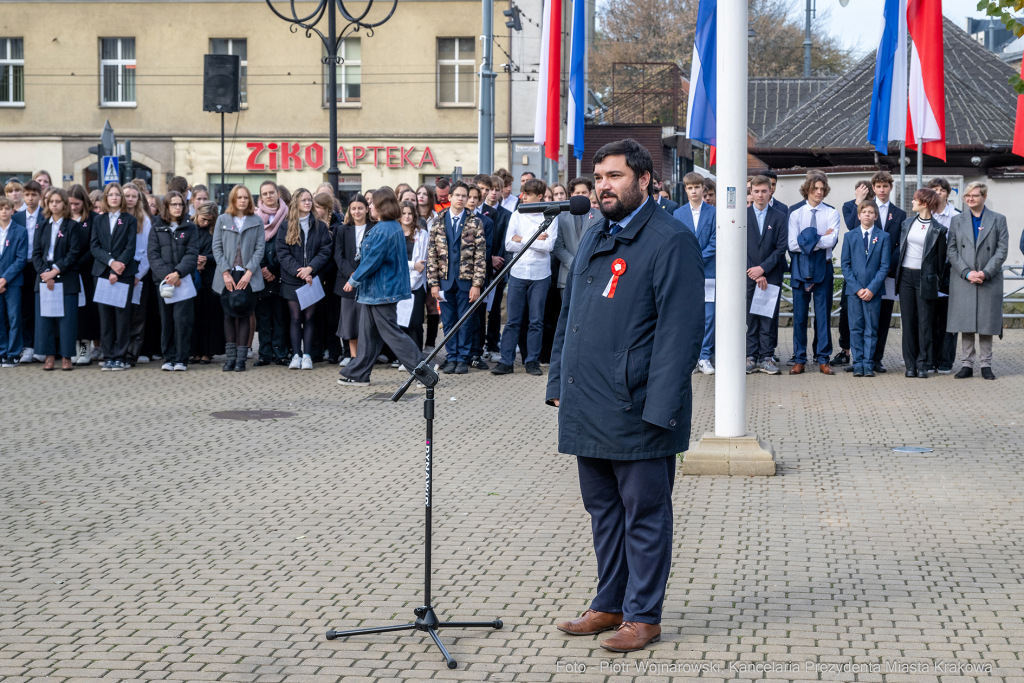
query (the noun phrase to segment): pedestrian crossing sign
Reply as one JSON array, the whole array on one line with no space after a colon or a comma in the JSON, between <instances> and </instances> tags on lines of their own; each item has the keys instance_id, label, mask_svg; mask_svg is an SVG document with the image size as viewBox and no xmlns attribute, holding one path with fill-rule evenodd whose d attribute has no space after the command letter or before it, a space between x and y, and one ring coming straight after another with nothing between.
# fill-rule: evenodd
<instances>
[{"instance_id":1,"label":"pedestrian crossing sign","mask_svg":"<svg viewBox=\"0 0 1024 683\"><path fill-rule=\"evenodd\" d=\"M120 178L119 173L119 161L117 156L106 156L102 158L102 177L103 185L119 182Z\"/></svg>"}]
</instances>

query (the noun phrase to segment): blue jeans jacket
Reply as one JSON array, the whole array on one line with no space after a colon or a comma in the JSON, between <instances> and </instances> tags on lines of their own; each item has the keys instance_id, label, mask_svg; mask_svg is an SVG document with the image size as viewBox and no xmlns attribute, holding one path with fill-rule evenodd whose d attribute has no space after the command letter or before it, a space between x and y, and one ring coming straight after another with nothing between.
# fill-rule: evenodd
<instances>
[{"instance_id":1,"label":"blue jeans jacket","mask_svg":"<svg viewBox=\"0 0 1024 683\"><path fill-rule=\"evenodd\" d=\"M348 281L357 291L357 301L362 304L377 305L394 303L412 297L411 292L405 236L398 221L383 221L373 226L364 238L360 250L360 263Z\"/></svg>"}]
</instances>

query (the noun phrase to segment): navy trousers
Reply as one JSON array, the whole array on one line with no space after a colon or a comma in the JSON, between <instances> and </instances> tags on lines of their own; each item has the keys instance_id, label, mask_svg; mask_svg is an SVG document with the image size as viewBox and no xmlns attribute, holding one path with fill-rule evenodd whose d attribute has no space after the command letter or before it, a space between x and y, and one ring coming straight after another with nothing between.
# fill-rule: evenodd
<instances>
[{"instance_id":1,"label":"navy trousers","mask_svg":"<svg viewBox=\"0 0 1024 683\"><path fill-rule=\"evenodd\" d=\"M64 303L64 316L60 318L42 317L41 312L40 293L35 291L35 352L40 355L47 356L60 354L64 358L70 359L76 356L78 308L78 294L67 294L63 295Z\"/></svg>"},{"instance_id":2,"label":"navy trousers","mask_svg":"<svg viewBox=\"0 0 1024 683\"><path fill-rule=\"evenodd\" d=\"M527 354L524 358L524 362L539 362L543 343L545 303L550 285L550 279L532 280L521 279L510 275L508 285L507 322L501 337L501 362L511 367L514 363L516 346L520 338L520 330L524 316L524 311L528 309L528 331Z\"/></svg>"},{"instance_id":3,"label":"navy trousers","mask_svg":"<svg viewBox=\"0 0 1024 683\"><path fill-rule=\"evenodd\" d=\"M582 498L586 509L590 515L598 568L598 587L590 608L601 612L622 613L624 621L660 624L671 559L673 540L673 511L671 498L675 473L675 456L627 461L577 457Z\"/></svg>"},{"instance_id":4,"label":"navy trousers","mask_svg":"<svg viewBox=\"0 0 1024 683\"><path fill-rule=\"evenodd\" d=\"M0 358L20 356L23 350L23 342L21 305L23 293L23 286L8 286L3 293L0 293Z\"/></svg>"},{"instance_id":5,"label":"navy trousers","mask_svg":"<svg viewBox=\"0 0 1024 683\"><path fill-rule=\"evenodd\" d=\"M815 339L817 348L813 350L813 361L819 365L828 363L832 350L830 326L830 317L833 298L832 277L826 277L825 281L814 286L811 292L805 291L803 283L793 280L793 336L795 357L798 364L806 364L808 360L807 347L807 330L809 306L813 298L815 317Z\"/></svg>"},{"instance_id":6,"label":"navy trousers","mask_svg":"<svg viewBox=\"0 0 1024 683\"><path fill-rule=\"evenodd\" d=\"M847 295L847 304L848 310L852 359L855 370L862 372L873 369L873 358L877 341L878 322L881 303L880 295L873 297L871 301L865 302L855 295Z\"/></svg>"},{"instance_id":7,"label":"navy trousers","mask_svg":"<svg viewBox=\"0 0 1024 683\"><path fill-rule=\"evenodd\" d=\"M457 284L453 284L450 289L444 292L445 300L440 303L442 322L445 335L454 327L456 323L470 308L469 291L463 291ZM451 338L446 345L446 361L468 362L470 355L475 332L476 322L475 317L466 322L459 330L455 337Z\"/></svg>"}]
</instances>

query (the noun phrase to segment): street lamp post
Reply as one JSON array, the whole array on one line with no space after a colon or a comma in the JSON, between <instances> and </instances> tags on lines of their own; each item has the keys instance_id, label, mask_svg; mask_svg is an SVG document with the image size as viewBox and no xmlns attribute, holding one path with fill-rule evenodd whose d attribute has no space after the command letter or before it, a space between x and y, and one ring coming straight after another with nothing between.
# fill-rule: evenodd
<instances>
[{"instance_id":1,"label":"street lamp post","mask_svg":"<svg viewBox=\"0 0 1024 683\"><path fill-rule=\"evenodd\" d=\"M299 16L295 1L288 2L290 16L278 11L272 0L265 0L268 6L275 15L290 24L289 30L294 33L302 29L308 38L314 33L319 36L328 54L320 60L328 67L328 102L330 120L329 129L331 155L328 177L337 198L340 172L337 164L338 154L337 108L337 67L342 60L338 53L338 49L345 37L362 30L372 37L375 28L387 22L393 15L397 7L397 0L393 0L390 10L382 20L374 22L365 20L374 5L374 0L368 0L362 13L354 15L347 10L343 0L320 0L308 15ZM315 27L327 13L328 26L326 34ZM337 31L337 11L347 23L341 31Z\"/></svg>"}]
</instances>

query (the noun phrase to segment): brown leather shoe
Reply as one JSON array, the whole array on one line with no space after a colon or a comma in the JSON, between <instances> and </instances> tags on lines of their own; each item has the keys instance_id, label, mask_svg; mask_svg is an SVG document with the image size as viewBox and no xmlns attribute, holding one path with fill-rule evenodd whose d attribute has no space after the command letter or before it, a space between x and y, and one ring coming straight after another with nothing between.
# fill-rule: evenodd
<instances>
[{"instance_id":1,"label":"brown leather shoe","mask_svg":"<svg viewBox=\"0 0 1024 683\"><path fill-rule=\"evenodd\" d=\"M602 648L616 652L630 652L644 649L647 644L660 641L661 625L636 622L625 622L619 626L615 634L600 643Z\"/></svg>"},{"instance_id":2,"label":"brown leather shoe","mask_svg":"<svg viewBox=\"0 0 1024 683\"><path fill-rule=\"evenodd\" d=\"M46 356L43 368L44 371L50 371L54 370L55 360L55 356Z\"/></svg>"},{"instance_id":3,"label":"brown leather shoe","mask_svg":"<svg viewBox=\"0 0 1024 683\"><path fill-rule=\"evenodd\" d=\"M579 618L558 624L557 629L570 635L584 636L597 634L618 627L622 622L622 613L606 613L588 609Z\"/></svg>"},{"instance_id":4,"label":"brown leather shoe","mask_svg":"<svg viewBox=\"0 0 1024 683\"><path fill-rule=\"evenodd\" d=\"M831 366L827 363L823 364L820 364L819 368L822 374L830 375L834 375L835 373Z\"/></svg>"},{"instance_id":5,"label":"brown leather shoe","mask_svg":"<svg viewBox=\"0 0 1024 683\"><path fill-rule=\"evenodd\" d=\"M805 370L805 365L801 363L797 363L792 366L789 372L790 375L794 375L803 374Z\"/></svg>"},{"instance_id":6,"label":"brown leather shoe","mask_svg":"<svg viewBox=\"0 0 1024 683\"><path fill-rule=\"evenodd\" d=\"M62 371L71 371L73 368L72 359L68 358L62 358Z\"/></svg>"}]
</instances>

